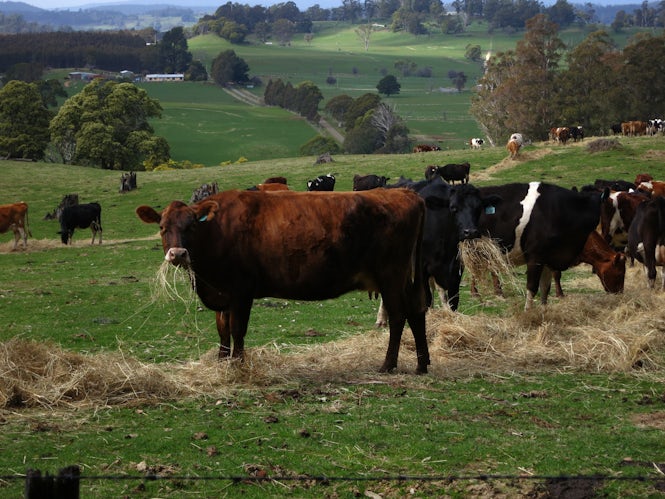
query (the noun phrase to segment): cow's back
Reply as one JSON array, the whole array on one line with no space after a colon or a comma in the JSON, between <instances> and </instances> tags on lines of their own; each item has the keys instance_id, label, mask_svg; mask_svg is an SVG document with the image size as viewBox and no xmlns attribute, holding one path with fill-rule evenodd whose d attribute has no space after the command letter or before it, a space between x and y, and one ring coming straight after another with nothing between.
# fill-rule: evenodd
<instances>
[{"instance_id":1,"label":"cow's back","mask_svg":"<svg viewBox=\"0 0 665 499\"><path fill-rule=\"evenodd\" d=\"M412 258L413 246L399 241L415 241L424 221L424 203L417 194L405 189L380 189L360 192L301 192L285 191L266 194L248 191L227 191L207 198L219 204L214 223L206 225L205 240L211 243L197 247L192 257L195 270L202 275L218 274L212 278L233 286L252 285L254 297L269 296L295 299L318 300L337 296L353 289L379 290L388 273L405 271L399 267Z\"/></svg>"},{"instance_id":2,"label":"cow's back","mask_svg":"<svg viewBox=\"0 0 665 499\"><path fill-rule=\"evenodd\" d=\"M516 265L532 261L545 264L555 270L564 270L571 266L582 250L589 234L598 224L600 213L600 195L595 193L578 193L555 185L536 182L528 184L509 184L501 186L485 187L481 189L482 195L495 194L501 198L501 202L496 205L494 214L483 213L479 222L482 230L499 240Z\"/></svg>"}]
</instances>

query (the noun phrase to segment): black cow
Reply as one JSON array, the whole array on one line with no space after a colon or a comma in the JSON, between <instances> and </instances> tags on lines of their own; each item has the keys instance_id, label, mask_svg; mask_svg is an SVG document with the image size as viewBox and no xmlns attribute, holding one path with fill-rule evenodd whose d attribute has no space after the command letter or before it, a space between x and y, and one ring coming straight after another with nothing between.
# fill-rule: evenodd
<instances>
[{"instance_id":1,"label":"black cow","mask_svg":"<svg viewBox=\"0 0 665 499\"><path fill-rule=\"evenodd\" d=\"M328 174L326 175L321 175L311 180L307 180L307 191L333 191L336 180L334 174Z\"/></svg>"},{"instance_id":2,"label":"black cow","mask_svg":"<svg viewBox=\"0 0 665 499\"><path fill-rule=\"evenodd\" d=\"M628 253L634 258L643 263L647 276L648 288L654 288L657 273L656 266L665 266L665 198L658 196L638 205L635 216L628 230ZM663 273L661 288L665 291L665 273Z\"/></svg>"},{"instance_id":3,"label":"black cow","mask_svg":"<svg viewBox=\"0 0 665 499\"><path fill-rule=\"evenodd\" d=\"M94 244L97 233L99 233L99 239L98 243L102 244L101 207L97 202L86 204L82 204L65 207L62 212L59 219L61 228L59 232L63 244L67 244L71 243L75 228L86 228L90 227L92 232L92 239L91 244Z\"/></svg>"},{"instance_id":4,"label":"black cow","mask_svg":"<svg viewBox=\"0 0 665 499\"><path fill-rule=\"evenodd\" d=\"M602 191L606 188L615 191L628 191L636 189L636 185L630 182L622 180L613 180L595 179L593 186L596 190Z\"/></svg>"},{"instance_id":5,"label":"black cow","mask_svg":"<svg viewBox=\"0 0 665 499\"><path fill-rule=\"evenodd\" d=\"M424 199L426 207L425 227L423 231L422 250L423 276L426 283L432 278L437 286L443 291L442 300L445 300L452 310L457 310L459 303L459 289L464 266L459 258L459 242L464 240L478 238L481 234L478 227L478 222L484 207L494 205L499 201L496 195L482 196L479 189L470 184L451 186L437 176L430 180L414 182L403 179L398 187L407 187L417 192ZM377 317L376 326L386 325L386 317L380 307ZM432 306L433 301L429 284L426 289L428 305Z\"/></svg>"},{"instance_id":6,"label":"black cow","mask_svg":"<svg viewBox=\"0 0 665 499\"><path fill-rule=\"evenodd\" d=\"M584 134L583 127L581 126L569 126L571 127L566 127L569 129L570 137L575 143L579 140L583 140L584 138Z\"/></svg>"},{"instance_id":7,"label":"black cow","mask_svg":"<svg viewBox=\"0 0 665 499\"><path fill-rule=\"evenodd\" d=\"M546 303L552 279L552 271L563 271L576 264L591 231L595 229L599 221L601 200L608 192L578 192L554 185L538 182L530 182L480 188L482 196L496 195L502 200L492 209L486 210L481 216L479 222L481 232L496 240L508 256L513 265L527 265L527 297L525 309L529 308L536 294L540 290L542 304Z\"/></svg>"},{"instance_id":8,"label":"black cow","mask_svg":"<svg viewBox=\"0 0 665 499\"><path fill-rule=\"evenodd\" d=\"M374 174L364 175L359 175L355 174L353 180L353 191L360 191L369 190L381 187L385 187L387 182L390 179L384 176L379 176Z\"/></svg>"},{"instance_id":9,"label":"black cow","mask_svg":"<svg viewBox=\"0 0 665 499\"><path fill-rule=\"evenodd\" d=\"M452 183L459 181L462 183L468 183L469 180L470 164L467 162L460 164L447 164L443 166L429 165L425 171L425 178L430 179L438 175L446 181Z\"/></svg>"}]
</instances>

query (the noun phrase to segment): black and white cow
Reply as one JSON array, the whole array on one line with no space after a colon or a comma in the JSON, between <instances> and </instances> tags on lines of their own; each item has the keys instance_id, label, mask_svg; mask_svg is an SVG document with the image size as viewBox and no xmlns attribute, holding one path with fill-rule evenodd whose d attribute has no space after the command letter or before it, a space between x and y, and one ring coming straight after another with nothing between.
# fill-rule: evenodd
<instances>
[{"instance_id":1,"label":"black and white cow","mask_svg":"<svg viewBox=\"0 0 665 499\"><path fill-rule=\"evenodd\" d=\"M649 288L654 288L657 273L656 266L665 266L665 198L658 196L638 205L634 218L628 230L628 251L631 256L641 262L645 268ZM665 290L665 271L662 275L661 289Z\"/></svg>"},{"instance_id":2,"label":"black and white cow","mask_svg":"<svg viewBox=\"0 0 665 499\"><path fill-rule=\"evenodd\" d=\"M321 175L311 180L307 180L307 191L333 191L334 189L336 179L333 174L329 174L325 175Z\"/></svg>"},{"instance_id":3,"label":"black and white cow","mask_svg":"<svg viewBox=\"0 0 665 499\"><path fill-rule=\"evenodd\" d=\"M74 205L65 207L62 212L59 219L60 223L60 231L58 232L61 236L61 240L63 244L67 244L71 243L75 228L86 228L90 227L92 232L92 239L91 244L94 244L97 233L99 233L99 244L102 244L101 207L97 202Z\"/></svg>"},{"instance_id":4,"label":"black and white cow","mask_svg":"<svg viewBox=\"0 0 665 499\"><path fill-rule=\"evenodd\" d=\"M484 140L481 138L472 138L469 140L469 144L472 149L481 149L483 144L484 144Z\"/></svg>"},{"instance_id":5,"label":"black and white cow","mask_svg":"<svg viewBox=\"0 0 665 499\"><path fill-rule=\"evenodd\" d=\"M459 303L459 291L463 268L462 263L459 258L459 242L480 237L478 221L485 206L493 206L499 201L495 195L481 196L480 190L471 184L466 184L451 186L436 175L433 179L415 182L403 179L399 182L399 186L409 188L417 192L425 201L426 213L422 244L423 281L427 282L432 279L439 288L442 300L453 310L457 310ZM377 316L376 326L385 325L386 315L381 306ZM432 306L433 298L429 284L426 289L428 305Z\"/></svg>"},{"instance_id":6,"label":"black and white cow","mask_svg":"<svg viewBox=\"0 0 665 499\"><path fill-rule=\"evenodd\" d=\"M360 191L369 190L381 187L385 187L387 182L389 178L382 176L374 175L376 174L361 175L355 174L353 180L353 191Z\"/></svg>"},{"instance_id":7,"label":"black and white cow","mask_svg":"<svg viewBox=\"0 0 665 499\"><path fill-rule=\"evenodd\" d=\"M599 224L601 197L608 194L597 192L577 192L554 185L538 182L530 182L480 188L482 197L496 195L502 200L490 209L484 211L479 220L480 229L483 234L495 239L507 254L512 265L527 265L527 296L525 309L529 308L539 289L542 303L546 303L552 281L552 271L563 271L575 265L590 233Z\"/></svg>"}]
</instances>

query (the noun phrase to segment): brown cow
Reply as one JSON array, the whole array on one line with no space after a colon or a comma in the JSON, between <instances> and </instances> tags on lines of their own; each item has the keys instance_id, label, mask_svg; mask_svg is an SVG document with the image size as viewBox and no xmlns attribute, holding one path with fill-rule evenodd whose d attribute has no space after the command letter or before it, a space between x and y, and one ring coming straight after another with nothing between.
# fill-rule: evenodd
<instances>
[{"instance_id":1,"label":"brown cow","mask_svg":"<svg viewBox=\"0 0 665 499\"><path fill-rule=\"evenodd\" d=\"M586 263L591 265L594 273L598 276L605 291L609 293L622 293L624 288L626 259L625 254L614 251L599 233L593 230L589 235L582 251L578 258L578 263ZM556 271L553 275L555 283L556 296L560 297L564 296L561 286L561 271Z\"/></svg>"},{"instance_id":2,"label":"brown cow","mask_svg":"<svg viewBox=\"0 0 665 499\"><path fill-rule=\"evenodd\" d=\"M516 140L512 139L510 140L509 140L506 147L510 154L510 159L515 159L519 153L519 151L522 145L522 143Z\"/></svg>"},{"instance_id":3,"label":"brown cow","mask_svg":"<svg viewBox=\"0 0 665 499\"><path fill-rule=\"evenodd\" d=\"M254 191L269 192L282 191L289 190L288 185L281 183L262 183L249 188L246 190Z\"/></svg>"},{"instance_id":4,"label":"brown cow","mask_svg":"<svg viewBox=\"0 0 665 499\"><path fill-rule=\"evenodd\" d=\"M652 196L665 196L665 181L656 181L652 180L652 181L640 183L637 187L637 190L651 195Z\"/></svg>"},{"instance_id":5,"label":"brown cow","mask_svg":"<svg viewBox=\"0 0 665 499\"><path fill-rule=\"evenodd\" d=\"M32 237L28 224L28 206L24 201L12 204L0 205L0 233L4 233L11 229L14 234L14 243L13 250L17 249L19 239L23 239L23 247L27 248L27 236Z\"/></svg>"},{"instance_id":6,"label":"brown cow","mask_svg":"<svg viewBox=\"0 0 665 499\"><path fill-rule=\"evenodd\" d=\"M190 206L175 200L161 213L148 206L141 206L135 211L145 223L159 223L166 261L193 271L193 284L200 299L206 307L219 312L220 358L229 356L231 336L234 344L232 357L241 357L254 298L267 297L301 300L322 300L336 297L352 290L362 289L381 294L389 316L390 340L381 372L396 369L402 331L407 320L415 339L418 374L427 372L429 356L425 330L426 297L421 261L421 245L425 214L424 202L417 193L407 189L379 190L358 192L276 192L269 195L258 192L233 190L222 192Z\"/></svg>"},{"instance_id":7,"label":"brown cow","mask_svg":"<svg viewBox=\"0 0 665 499\"><path fill-rule=\"evenodd\" d=\"M440 151L441 149L438 145L422 144L418 144L413 148L413 152L416 153L423 152Z\"/></svg>"}]
</instances>

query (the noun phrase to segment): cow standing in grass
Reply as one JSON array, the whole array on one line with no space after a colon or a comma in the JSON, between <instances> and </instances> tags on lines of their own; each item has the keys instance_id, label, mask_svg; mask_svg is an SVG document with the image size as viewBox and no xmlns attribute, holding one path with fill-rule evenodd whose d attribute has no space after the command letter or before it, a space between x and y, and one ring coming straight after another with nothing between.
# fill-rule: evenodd
<instances>
[{"instance_id":1,"label":"cow standing in grass","mask_svg":"<svg viewBox=\"0 0 665 499\"><path fill-rule=\"evenodd\" d=\"M242 357L252 304L256 298L267 297L302 300L322 300L336 297L353 290L365 290L381 294L389 317L390 335L386 356L380 371L387 372L396 368L402 332L406 323L410 325L415 340L418 374L427 372L429 356L425 330L426 300L421 261L422 236L425 219L425 204L418 194L407 189L377 189L359 192L328 192L318 193L285 191L268 194L249 191L225 191L190 206L176 200L160 213L148 206L137 207L137 214L144 222L159 224L166 262L192 270L195 290L205 306L217 312L220 341L219 358L228 357L233 338L233 357Z\"/></svg>"}]
</instances>

